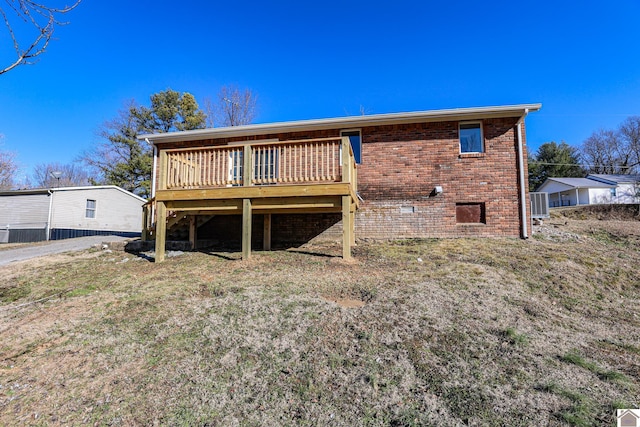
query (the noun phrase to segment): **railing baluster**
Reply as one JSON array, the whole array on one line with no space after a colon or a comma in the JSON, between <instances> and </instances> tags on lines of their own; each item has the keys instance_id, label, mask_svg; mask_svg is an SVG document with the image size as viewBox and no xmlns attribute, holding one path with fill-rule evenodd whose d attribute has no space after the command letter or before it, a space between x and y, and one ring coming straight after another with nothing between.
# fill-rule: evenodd
<instances>
[{"instance_id":1,"label":"railing baluster","mask_svg":"<svg viewBox=\"0 0 640 427\"><path fill-rule=\"evenodd\" d=\"M355 174L353 167L344 170L348 163L341 156L347 156L352 159L353 155L344 148L342 138L324 139L250 144L252 171L247 171L253 183L259 185L274 184L339 181L344 174L346 178ZM220 146L203 148L167 150L167 159L165 164L166 188L191 188L214 187L242 184L244 145Z\"/></svg>"}]
</instances>

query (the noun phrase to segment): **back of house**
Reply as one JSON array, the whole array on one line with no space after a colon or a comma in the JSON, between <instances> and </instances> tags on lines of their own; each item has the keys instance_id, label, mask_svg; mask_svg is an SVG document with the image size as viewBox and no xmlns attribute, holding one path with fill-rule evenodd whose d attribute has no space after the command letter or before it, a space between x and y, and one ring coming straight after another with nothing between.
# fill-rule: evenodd
<instances>
[{"instance_id":1,"label":"back of house","mask_svg":"<svg viewBox=\"0 0 640 427\"><path fill-rule=\"evenodd\" d=\"M539 110L540 104L521 105L413 112L263 124L138 136L154 145L153 193L174 218L199 217L191 222L200 240L258 247L268 239L268 247L296 245L314 239L342 237L346 241L344 222L353 214L353 234L360 239L394 239L399 238L529 236L529 211L524 117L529 113ZM347 183L349 187L334 188L333 182ZM351 173L345 157L351 158L354 165ZM341 141L347 141L351 149L342 150Z\"/></svg>"}]
</instances>

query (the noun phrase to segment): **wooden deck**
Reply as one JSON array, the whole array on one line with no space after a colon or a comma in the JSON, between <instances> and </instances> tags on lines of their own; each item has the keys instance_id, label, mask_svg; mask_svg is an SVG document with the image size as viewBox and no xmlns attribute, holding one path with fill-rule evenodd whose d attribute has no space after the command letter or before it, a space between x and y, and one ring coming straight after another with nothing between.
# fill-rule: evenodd
<instances>
[{"instance_id":1,"label":"wooden deck","mask_svg":"<svg viewBox=\"0 0 640 427\"><path fill-rule=\"evenodd\" d=\"M271 214L290 213L342 213L343 233L343 258L351 258L351 247L355 240L354 225L355 212L358 207L357 188L357 167L348 137L333 138L294 141L249 143L190 149L159 150L158 184L155 196L155 215L145 215L145 223L151 223L154 218L167 218L167 211L179 216L187 215L192 217L190 235L194 247L197 236L194 218L199 215L243 215L242 248L243 260L251 256L251 227L253 214L264 214L265 249L270 249L270 232ZM155 226L156 263L164 260L167 228L167 221L159 220Z\"/></svg>"}]
</instances>

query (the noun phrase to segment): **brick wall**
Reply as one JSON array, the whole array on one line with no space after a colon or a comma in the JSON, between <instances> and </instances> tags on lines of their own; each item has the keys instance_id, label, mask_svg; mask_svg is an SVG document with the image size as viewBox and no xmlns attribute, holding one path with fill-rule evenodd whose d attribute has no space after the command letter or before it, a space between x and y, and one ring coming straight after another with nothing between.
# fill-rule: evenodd
<instances>
[{"instance_id":1,"label":"brick wall","mask_svg":"<svg viewBox=\"0 0 640 427\"><path fill-rule=\"evenodd\" d=\"M483 120L485 152L480 154L459 154L458 122L444 122L372 127L363 129L363 159L358 171L360 193L364 200L356 217L356 236L361 237L392 238L399 237L516 236L520 236L520 201L516 135L515 126L517 118ZM485 203L486 224L456 224L456 203ZM437 186L442 186L443 194L435 195L431 192Z\"/></svg>"},{"instance_id":2,"label":"brick wall","mask_svg":"<svg viewBox=\"0 0 640 427\"><path fill-rule=\"evenodd\" d=\"M381 239L394 238L521 236L521 229L518 159L515 118L483 119L485 152L480 154L459 154L458 121L362 127L362 162L358 167L358 190L363 200L356 215L356 237ZM341 231L340 215L274 215L272 233L274 247L285 246L314 238L339 240ZM173 143L162 147L175 148L225 144L229 142L277 138L281 141L340 136L340 129L263 135L252 137ZM456 203L483 203L486 224L456 224ZM218 221L227 222L239 230L240 219L222 216ZM262 225L254 223L254 242L262 240ZM435 195L431 192L437 186L442 186L443 194ZM525 160L525 184L527 173ZM228 227L221 223L217 227ZM525 137L523 124L523 143Z\"/></svg>"}]
</instances>

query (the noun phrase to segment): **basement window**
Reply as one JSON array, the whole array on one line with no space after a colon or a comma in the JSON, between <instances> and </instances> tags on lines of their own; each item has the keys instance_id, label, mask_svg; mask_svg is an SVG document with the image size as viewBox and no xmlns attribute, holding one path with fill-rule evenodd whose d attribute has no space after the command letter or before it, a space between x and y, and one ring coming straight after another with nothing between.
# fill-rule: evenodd
<instances>
[{"instance_id":1,"label":"basement window","mask_svg":"<svg viewBox=\"0 0 640 427\"><path fill-rule=\"evenodd\" d=\"M486 224L485 205L484 203L456 203L456 223L461 224Z\"/></svg>"},{"instance_id":2,"label":"basement window","mask_svg":"<svg viewBox=\"0 0 640 427\"><path fill-rule=\"evenodd\" d=\"M459 133L460 153L480 153L484 152L484 148L482 128L482 122L464 122L459 124Z\"/></svg>"},{"instance_id":3,"label":"basement window","mask_svg":"<svg viewBox=\"0 0 640 427\"><path fill-rule=\"evenodd\" d=\"M96 214L96 200L87 199L86 202L86 212L85 217L88 218L95 218Z\"/></svg>"}]
</instances>

